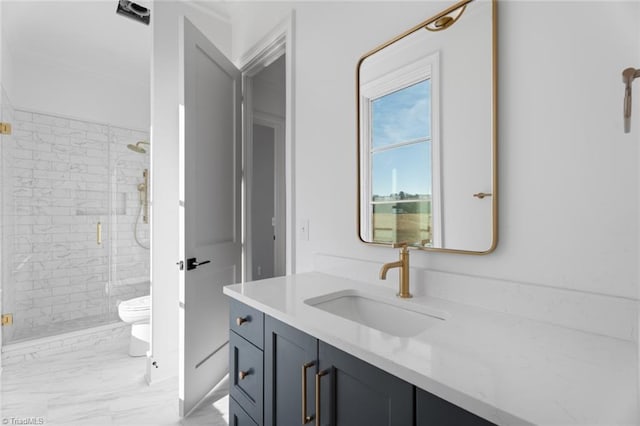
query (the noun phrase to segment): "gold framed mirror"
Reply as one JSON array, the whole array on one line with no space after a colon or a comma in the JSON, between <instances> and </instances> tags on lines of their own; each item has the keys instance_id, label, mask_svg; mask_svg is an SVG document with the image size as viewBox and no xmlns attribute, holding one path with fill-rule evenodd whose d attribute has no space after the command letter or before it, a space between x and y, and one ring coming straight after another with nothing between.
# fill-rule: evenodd
<instances>
[{"instance_id":1,"label":"gold framed mirror","mask_svg":"<svg viewBox=\"0 0 640 426\"><path fill-rule=\"evenodd\" d=\"M498 194L497 161L497 0L462 0L362 56L357 64L356 79L358 142L358 236L364 243L380 245L406 242L410 247L431 251L476 254L486 254L494 250L497 244Z\"/></svg>"}]
</instances>

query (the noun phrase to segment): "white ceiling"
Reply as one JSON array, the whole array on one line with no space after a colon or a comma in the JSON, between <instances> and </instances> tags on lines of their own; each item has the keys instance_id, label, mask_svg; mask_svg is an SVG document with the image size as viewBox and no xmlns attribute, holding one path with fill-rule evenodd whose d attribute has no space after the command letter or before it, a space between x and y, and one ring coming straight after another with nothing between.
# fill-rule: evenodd
<instances>
[{"instance_id":1,"label":"white ceiling","mask_svg":"<svg viewBox=\"0 0 640 426\"><path fill-rule=\"evenodd\" d=\"M148 80L151 50L151 27L115 13L118 0L68 1L45 1L1 0L3 9L2 30L11 54L17 58L21 56L33 56L77 69L110 75L127 76L133 80L144 79Z\"/></svg>"},{"instance_id":2,"label":"white ceiling","mask_svg":"<svg viewBox=\"0 0 640 426\"><path fill-rule=\"evenodd\" d=\"M139 84L149 84L151 49L151 27L116 13L118 0L0 0L2 4L2 31L8 47L18 66L20 57L35 58L38 63L52 63L72 69L124 78ZM189 3L202 12L230 22L232 21L230 4L237 0L176 0ZM153 7L150 0L136 0L137 3L151 8L151 18L153 21ZM177 1L175 0L154 0L157 1Z\"/></svg>"}]
</instances>

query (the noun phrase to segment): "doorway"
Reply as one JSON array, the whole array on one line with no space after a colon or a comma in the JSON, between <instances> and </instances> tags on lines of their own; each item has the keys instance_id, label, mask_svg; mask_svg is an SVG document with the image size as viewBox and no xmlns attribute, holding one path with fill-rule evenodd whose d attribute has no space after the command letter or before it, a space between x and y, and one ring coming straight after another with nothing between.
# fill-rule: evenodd
<instances>
[{"instance_id":1,"label":"doorway","mask_svg":"<svg viewBox=\"0 0 640 426\"><path fill-rule=\"evenodd\" d=\"M245 79L245 92L247 100L246 157L246 235L245 272L247 281L286 275L286 171L285 167L286 83L286 57L283 53L278 58Z\"/></svg>"}]
</instances>

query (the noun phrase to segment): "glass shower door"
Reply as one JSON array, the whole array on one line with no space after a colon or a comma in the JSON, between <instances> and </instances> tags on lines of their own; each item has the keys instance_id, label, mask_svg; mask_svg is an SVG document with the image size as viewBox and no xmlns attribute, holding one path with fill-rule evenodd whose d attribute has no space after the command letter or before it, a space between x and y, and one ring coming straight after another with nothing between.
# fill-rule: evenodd
<instances>
[{"instance_id":1,"label":"glass shower door","mask_svg":"<svg viewBox=\"0 0 640 426\"><path fill-rule=\"evenodd\" d=\"M119 321L117 306L121 301L149 294L149 225L144 219L145 208L142 197L145 180L143 175L149 167L148 132L121 128L67 117L11 108L3 93L2 119L13 123L13 136L2 136L0 148L2 156L2 207L1 232L2 313L13 313L13 325L2 329L2 343L14 343L76 331ZM129 146L146 148L131 150Z\"/></svg>"},{"instance_id":2,"label":"glass shower door","mask_svg":"<svg viewBox=\"0 0 640 426\"><path fill-rule=\"evenodd\" d=\"M6 236L5 203L4 185L2 185L0 191L0 280L0 311L4 314L3 292L2 291L3 285L6 281L7 260L6 256L5 243ZM7 166L5 156L5 146L9 141L10 135L3 135L0 131L0 182L6 182L6 174ZM0 122L6 123L10 123L10 114L7 109L9 104L2 84L0 84ZM2 348L2 327L0 327L0 353ZM0 358L0 369L2 365L1 358Z\"/></svg>"},{"instance_id":3,"label":"glass shower door","mask_svg":"<svg viewBox=\"0 0 640 426\"><path fill-rule=\"evenodd\" d=\"M109 320L107 298L110 248L107 236L110 231L109 162L110 150L108 126L49 114L43 114L25 110L14 110L12 143L4 144L7 169L3 176L5 235L3 249L7 263L4 279L3 308L13 313L14 325L5 329L4 343L15 342L64 333L97 325Z\"/></svg>"}]
</instances>

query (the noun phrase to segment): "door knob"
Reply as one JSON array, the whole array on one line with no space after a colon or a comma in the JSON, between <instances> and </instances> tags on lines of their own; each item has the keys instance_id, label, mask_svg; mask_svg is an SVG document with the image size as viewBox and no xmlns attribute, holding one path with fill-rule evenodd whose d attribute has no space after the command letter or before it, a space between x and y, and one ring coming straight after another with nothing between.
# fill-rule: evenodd
<instances>
[{"instance_id":1,"label":"door knob","mask_svg":"<svg viewBox=\"0 0 640 426\"><path fill-rule=\"evenodd\" d=\"M195 269L199 266L210 263L212 261L208 260L201 262L197 262L197 258L189 258L188 260L187 258L187 263L186 267L187 271Z\"/></svg>"}]
</instances>

